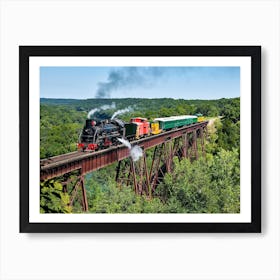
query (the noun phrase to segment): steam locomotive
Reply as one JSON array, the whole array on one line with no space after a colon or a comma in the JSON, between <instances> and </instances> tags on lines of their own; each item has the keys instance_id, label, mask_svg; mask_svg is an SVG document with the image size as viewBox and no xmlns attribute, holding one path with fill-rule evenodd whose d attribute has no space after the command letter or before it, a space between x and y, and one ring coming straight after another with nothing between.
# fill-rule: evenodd
<instances>
[{"instance_id":1,"label":"steam locomotive","mask_svg":"<svg viewBox=\"0 0 280 280\"><path fill-rule=\"evenodd\" d=\"M125 130L125 123L119 119L107 120L96 121L92 119L87 119L84 127L79 137L78 150L90 150L92 151L100 149L110 147L108 146L116 145L118 141L117 138L123 138Z\"/></svg>"},{"instance_id":2,"label":"steam locomotive","mask_svg":"<svg viewBox=\"0 0 280 280\"><path fill-rule=\"evenodd\" d=\"M182 116L176 116L161 118L157 118L150 122L145 118L137 117L138 118L133 118L127 123L119 119L108 119L97 121L93 119L87 119L84 127L81 132L79 137L78 150L83 151L92 151L105 149L111 146L120 144L117 138L124 138L130 141L144 137L161 133L165 131L185 126L204 121L204 117L199 114L195 116L186 115Z\"/></svg>"}]
</instances>

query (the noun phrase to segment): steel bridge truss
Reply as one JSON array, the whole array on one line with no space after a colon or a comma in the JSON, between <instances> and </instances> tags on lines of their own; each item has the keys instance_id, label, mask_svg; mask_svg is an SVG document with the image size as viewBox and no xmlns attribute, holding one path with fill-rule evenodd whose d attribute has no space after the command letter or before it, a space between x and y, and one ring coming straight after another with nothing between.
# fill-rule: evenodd
<instances>
[{"instance_id":1,"label":"steel bridge truss","mask_svg":"<svg viewBox=\"0 0 280 280\"><path fill-rule=\"evenodd\" d=\"M79 203L82 207L82 211L86 212L87 210L88 212L88 203L85 185L85 181L84 176L81 172L81 169L74 172L74 174L70 173L66 173L60 180L63 187L63 192L69 194L70 198L69 206L73 207L75 203Z\"/></svg>"},{"instance_id":2,"label":"steel bridge truss","mask_svg":"<svg viewBox=\"0 0 280 280\"><path fill-rule=\"evenodd\" d=\"M163 179L166 173L172 172L173 168L173 158L178 157L179 159L186 158L193 160L198 159L199 155L205 156L205 149L204 142L205 144L206 127L204 127L182 135L182 136L174 139L170 139L154 147L151 161L147 163L147 153L150 153L143 147L141 147L143 151L143 156L138 161L134 162L131 157L119 161L116 170L116 181L119 187L128 186L133 186L136 194L145 195L149 198L151 198L157 186ZM198 145L201 149L201 152L198 151Z\"/></svg>"}]
</instances>

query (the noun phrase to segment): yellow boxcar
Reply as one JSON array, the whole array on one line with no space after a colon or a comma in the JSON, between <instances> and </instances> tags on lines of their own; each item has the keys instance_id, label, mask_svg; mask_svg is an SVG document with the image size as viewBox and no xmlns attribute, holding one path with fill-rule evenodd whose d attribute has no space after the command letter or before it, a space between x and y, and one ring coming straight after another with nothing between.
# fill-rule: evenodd
<instances>
[{"instance_id":1,"label":"yellow boxcar","mask_svg":"<svg viewBox=\"0 0 280 280\"><path fill-rule=\"evenodd\" d=\"M201 114L197 114L198 119L197 120L198 122L202 122L205 121L205 117Z\"/></svg>"},{"instance_id":2,"label":"yellow boxcar","mask_svg":"<svg viewBox=\"0 0 280 280\"><path fill-rule=\"evenodd\" d=\"M203 116L199 117L198 118L198 122L202 122L205 121L205 117Z\"/></svg>"},{"instance_id":3,"label":"yellow boxcar","mask_svg":"<svg viewBox=\"0 0 280 280\"><path fill-rule=\"evenodd\" d=\"M161 133L162 131L159 127L159 122L151 122L151 132L153 135Z\"/></svg>"}]
</instances>

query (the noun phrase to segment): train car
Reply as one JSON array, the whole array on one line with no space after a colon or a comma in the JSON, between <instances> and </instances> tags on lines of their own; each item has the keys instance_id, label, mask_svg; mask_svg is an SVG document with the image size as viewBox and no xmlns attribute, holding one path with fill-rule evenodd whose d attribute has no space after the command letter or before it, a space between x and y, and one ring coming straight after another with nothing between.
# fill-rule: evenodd
<instances>
[{"instance_id":1,"label":"train car","mask_svg":"<svg viewBox=\"0 0 280 280\"><path fill-rule=\"evenodd\" d=\"M205 117L201 114L197 114L198 119L197 122L201 122L205 121Z\"/></svg>"},{"instance_id":2,"label":"train car","mask_svg":"<svg viewBox=\"0 0 280 280\"><path fill-rule=\"evenodd\" d=\"M151 129L151 134L155 135L161 133L162 131L162 129L160 129L159 124L159 122L157 121L153 121L150 123Z\"/></svg>"},{"instance_id":3,"label":"train car","mask_svg":"<svg viewBox=\"0 0 280 280\"><path fill-rule=\"evenodd\" d=\"M138 118L132 118L129 123L126 123L125 126L125 137L128 139L138 139L142 137L149 136L150 134L150 122L148 122L146 118L136 117Z\"/></svg>"},{"instance_id":4,"label":"train car","mask_svg":"<svg viewBox=\"0 0 280 280\"><path fill-rule=\"evenodd\" d=\"M125 123L125 138L129 139L133 139L136 138L136 135L139 134L138 129L138 125L135 123Z\"/></svg>"},{"instance_id":5,"label":"train car","mask_svg":"<svg viewBox=\"0 0 280 280\"><path fill-rule=\"evenodd\" d=\"M159 118L154 119L154 121L158 121L159 123L159 128L162 130L168 130L172 129L189 125L196 123L197 123L198 119L198 117L196 116L188 115L184 115L182 116L173 116L169 117Z\"/></svg>"}]
</instances>

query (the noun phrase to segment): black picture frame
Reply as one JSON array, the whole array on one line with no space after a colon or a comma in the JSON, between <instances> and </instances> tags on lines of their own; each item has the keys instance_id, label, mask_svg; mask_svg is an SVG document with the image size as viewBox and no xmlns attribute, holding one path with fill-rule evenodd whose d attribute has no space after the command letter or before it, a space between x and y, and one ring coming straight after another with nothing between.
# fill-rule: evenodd
<instances>
[{"instance_id":1,"label":"black picture frame","mask_svg":"<svg viewBox=\"0 0 280 280\"><path fill-rule=\"evenodd\" d=\"M204 233L214 232L227 233L237 233L246 232L257 233L261 232L261 46L19 46L19 90L20 106L19 110L20 120L20 232L23 233L52 233L99 233L177 233L181 232ZM120 56L191 56L205 57L218 56L241 57L245 56L251 58L251 172L251 222L247 223L150 223L69 223L56 223L58 222L38 223L30 222L29 217L29 189L34 186L29 186L29 154L30 150L29 143L29 110L32 110L29 105L29 65L30 57L36 57L39 56L45 57L52 56L60 56L64 57L69 56L97 56L101 57Z\"/></svg>"}]
</instances>

